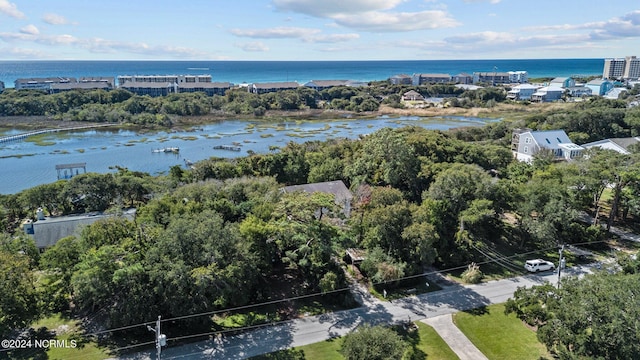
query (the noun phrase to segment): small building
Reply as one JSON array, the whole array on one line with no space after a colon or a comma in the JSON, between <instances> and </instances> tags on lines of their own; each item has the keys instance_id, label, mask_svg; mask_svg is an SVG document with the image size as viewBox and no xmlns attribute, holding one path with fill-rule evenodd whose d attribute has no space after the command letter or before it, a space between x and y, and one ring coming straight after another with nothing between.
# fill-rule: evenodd
<instances>
[{"instance_id":1,"label":"small building","mask_svg":"<svg viewBox=\"0 0 640 360\"><path fill-rule=\"evenodd\" d=\"M418 85L430 84L445 83L451 83L451 77L449 74L427 73L422 73L420 74L413 74L412 79L412 84L417 86Z\"/></svg>"},{"instance_id":2,"label":"small building","mask_svg":"<svg viewBox=\"0 0 640 360\"><path fill-rule=\"evenodd\" d=\"M336 205L340 206L342 211L346 217L350 217L351 203L353 196L351 192L341 180L335 180L337 181L332 181L299 185L294 185L285 187L281 190L286 193L290 193L298 191L309 193L319 192L334 195Z\"/></svg>"},{"instance_id":3,"label":"small building","mask_svg":"<svg viewBox=\"0 0 640 360\"><path fill-rule=\"evenodd\" d=\"M66 179L70 179L74 176L81 174L79 170L82 170L82 174L86 173L86 163L73 163L71 164L59 164L55 166L57 173L57 179L59 180Z\"/></svg>"},{"instance_id":4,"label":"small building","mask_svg":"<svg viewBox=\"0 0 640 360\"><path fill-rule=\"evenodd\" d=\"M389 82L394 85L411 85L412 83L412 78L410 75L404 74L399 74L393 76L389 78Z\"/></svg>"},{"instance_id":5,"label":"small building","mask_svg":"<svg viewBox=\"0 0 640 360\"><path fill-rule=\"evenodd\" d=\"M89 225L99 220L115 216L102 213L92 213L77 215L54 217L45 217L41 208L37 213L37 221L29 221L23 224L23 231L34 239L36 245L40 250L55 245L61 239L66 237L80 234L83 226ZM135 218L136 209L130 209L123 212L122 217L131 220Z\"/></svg>"},{"instance_id":6,"label":"small building","mask_svg":"<svg viewBox=\"0 0 640 360\"><path fill-rule=\"evenodd\" d=\"M67 91L78 90L103 90L108 91L114 88L107 82L77 82L75 83L55 83L51 85L48 91L53 94Z\"/></svg>"},{"instance_id":7,"label":"small building","mask_svg":"<svg viewBox=\"0 0 640 360\"><path fill-rule=\"evenodd\" d=\"M539 87L534 85L528 84L519 84L511 89L507 94L507 98L513 100L530 100L532 95L537 91Z\"/></svg>"},{"instance_id":8,"label":"small building","mask_svg":"<svg viewBox=\"0 0 640 360\"><path fill-rule=\"evenodd\" d=\"M424 101L425 99L423 95L414 90L409 90L411 91L405 92L402 96L402 101Z\"/></svg>"},{"instance_id":9,"label":"small building","mask_svg":"<svg viewBox=\"0 0 640 360\"><path fill-rule=\"evenodd\" d=\"M348 248L345 252L346 255L349 259L350 263L354 265L358 265L363 262L366 258L366 254L367 254L366 250L358 248Z\"/></svg>"},{"instance_id":10,"label":"small building","mask_svg":"<svg viewBox=\"0 0 640 360\"><path fill-rule=\"evenodd\" d=\"M593 142L588 143L580 145L586 149L597 148L612 150L617 152L623 154L627 155L631 153L631 147L633 146L640 147L640 137L630 137L626 138L611 138Z\"/></svg>"},{"instance_id":11,"label":"small building","mask_svg":"<svg viewBox=\"0 0 640 360\"><path fill-rule=\"evenodd\" d=\"M512 139L512 151L517 160L529 163L533 161L533 156L539 152L545 150L551 151L556 160L571 160L582 155L584 148L578 145L574 144L563 130L537 131L532 131L528 130L515 130Z\"/></svg>"},{"instance_id":12,"label":"small building","mask_svg":"<svg viewBox=\"0 0 640 360\"><path fill-rule=\"evenodd\" d=\"M273 82L269 83L254 83L248 86L248 91L252 93L261 94L280 91L287 90L293 90L297 89L300 85L296 82Z\"/></svg>"},{"instance_id":13,"label":"small building","mask_svg":"<svg viewBox=\"0 0 640 360\"><path fill-rule=\"evenodd\" d=\"M531 95L531 101L538 102L550 102L554 101L561 100L565 90L559 87L547 86L549 87L543 87L538 89L535 93Z\"/></svg>"},{"instance_id":14,"label":"small building","mask_svg":"<svg viewBox=\"0 0 640 360\"><path fill-rule=\"evenodd\" d=\"M588 82L585 86L590 88L592 90L592 94L594 95L603 96L614 87L613 83L611 81L604 79L595 79L597 80L592 80Z\"/></svg>"},{"instance_id":15,"label":"small building","mask_svg":"<svg viewBox=\"0 0 640 360\"><path fill-rule=\"evenodd\" d=\"M575 80L573 78L569 77L557 77L552 80L549 84L551 86L563 88L570 88L576 86Z\"/></svg>"},{"instance_id":16,"label":"small building","mask_svg":"<svg viewBox=\"0 0 640 360\"><path fill-rule=\"evenodd\" d=\"M303 86L311 88L317 91L321 91L327 89L335 87L344 86L348 86L349 81L347 80L313 80L304 84Z\"/></svg>"},{"instance_id":17,"label":"small building","mask_svg":"<svg viewBox=\"0 0 640 360\"><path fill-rule=\"evenodd\" d=\"M625 88L621 87L615 87L610 90L603 96L604 98L616 100L619 99L621 94L626 92L629 91Z\"/></svg>"}]
</instances>

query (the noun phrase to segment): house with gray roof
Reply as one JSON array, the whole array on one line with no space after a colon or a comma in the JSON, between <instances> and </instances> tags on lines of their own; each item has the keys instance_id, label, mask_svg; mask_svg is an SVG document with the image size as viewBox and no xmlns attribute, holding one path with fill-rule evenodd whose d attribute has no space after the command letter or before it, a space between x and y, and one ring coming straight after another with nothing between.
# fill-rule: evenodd
<instances>
[{"instance_id":1,"label":"house with gray roof","mask_svg":"<svg viewBox=\"0 0 640 360\"><path fill-rule=\"evenodd\" d=\"M23 224L23 228L24 232L33 238L37 247L41 249L55 245L61 239L70 236L79 236L83 227L94 223L99 220L115 216L115 215L100 213L92 213L76 215L53 217L45 217L41 209L39 209L37 215L37 221L29 221ZM135 217L136 209L130 209L123 212L120 216L132 221Z\"/></svg>"},{"instance_id":2,"label":"house with gray roof","mask_svg":"<svg viewBox=\"0 0 640 360\"><path fill-rule=\"evenodd\" d=\"M341 180L335 180L337 181L332 181L317 183L287 186L281 190L285 193L290 193L300 191L311 194L317 192L334 195L335 203L339 206L346 217L350 217L351 203L353 196L351 192Z\"/></svg>"},{"instance_id":3,"label":"house with gray roof","mask_svg":"<svg viewBox=\"0 0 640 360\"><path fill-rule=\"evenodd\" d=\"M311 80L303 85L303 86L311 88L317 91L320 91L334 87L343 86L348 86L349 81L347 80Z\"/></svg>"},{"instance_id":4,"label":"house with gray roof","mask_svg":"<svg viewBox=\"0 0 640 360\"><path fill-rule=\"evenodd\" d=\"M618 152L622 154L631 154L631 146L640 146L640 137L629 137L625 138L612 138L588 143L580 145L586 149L597 148L612 150Z\"/></svg>"},{"instance_id":5,"label":"house with gray roof","mask_svg":"<svg viewBox=\"0 0 640 360\"><path fill-rule=\"evenodd\" d=\"M405 92L402 96L402 101L424 101L425 99L423 95L414 90L409 90L411 91Z\"/></svg>"},{"instance_id":6,"label":"house with gray roof","mask_svg":"<svg viewBox=\"0 0 640 360\"><path fill-rule=\"evenodd\" d=\"M254 83L248 86L248 91L252 93L261 94L286 90L293 90L297 89L300 85L296 82L271 82L269 83Z\"/></svg>"},{"instance_id":7,"label":"house with gray roof","mask_svg":"<svg viewBox=\"0 0 640 360\"><path fill-rule=\"evenodd\" d=\"M551 81L549 85L552 86L564 88L570 88L575 86L576 84L574 79L570 77L557 77L552 80Z\"/></svg>"},{"instance_id":8,"label":"house with gray roof","mask_svg":"<svg viewBox=\"0 0 640 360\"><path fill-rule=\"evenodd\" d=\"M524 130L515 130L512 139L512 151L517 160L530 163L533 161L533 156L543 150L551 151L556 160L572 160L582 155L584 148L573 143L568 136L563 130L533 131L528 129Z\"/></svg>"},{"instance_id":9,"label":"house with gray roof","mask_svg":"<svg viewBox=\"0 0 640 360\"><path fill-rule=\"evenodd\" d=\"M545 87L539 88L536 92L531 95L531 101L538 102L549 102L556 101L562 99L562 95L564 94L564 89L556 86L549 86Z\"/></svg>"}]
</instances>

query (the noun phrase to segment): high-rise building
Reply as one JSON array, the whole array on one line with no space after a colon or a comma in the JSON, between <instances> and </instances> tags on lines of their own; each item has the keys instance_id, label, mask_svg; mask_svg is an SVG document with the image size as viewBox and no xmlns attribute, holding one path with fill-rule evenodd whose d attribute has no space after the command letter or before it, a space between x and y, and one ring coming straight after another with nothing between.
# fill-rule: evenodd
<instances>
[{"instance_id":1,"label":"high-rise building","mask_svg":"<svg viewBox=\"0 0 640 360\"><path fill-rule=\"evenodd\" d=\"M609 59L605 59L604 64L603 74L603 78L608 79L615 79L622 78L624 73L625 65L626 62L625 59L618 58L614 59L613 57Z\"/></svg>"},{"instance_id":2,"label":"high-rise building","mask_svg":"<svg viewBox=\"0 0 640 360\"><path fill-rule=\"evenodd\" d=\"M625 59L625 66L623 76L624 79L640 79L640 58L636 58L636 56L626 56Z\"/></svg>"}]
</instances>

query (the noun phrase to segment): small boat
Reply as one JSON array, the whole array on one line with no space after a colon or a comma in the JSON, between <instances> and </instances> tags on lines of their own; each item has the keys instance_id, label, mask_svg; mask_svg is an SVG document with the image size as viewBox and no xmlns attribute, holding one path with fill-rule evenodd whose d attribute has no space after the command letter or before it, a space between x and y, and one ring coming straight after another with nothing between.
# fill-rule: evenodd
<instances>
[{"instance_id":1,"label":"small boat","mask_svg":"<svg viewBox=\"0 0 640 360\"><path fill-rule=\"evenodd\" d=\"M154 149L153 148L152 153L177 153L179 152L179 148L177 147L168 147L166 148Z\"/></svg>"},{"instance_id":2,"label":"small boat","mask_svg":"<svg viewBox=\"0 0 640 360\"><path fill-rule=\"evenodd\" d=\"M216 145L218 146L214 146L213 149L220 150L226 150L239 152L242 149L238 146L226 145Z\"/></svg>"}]
</instances>

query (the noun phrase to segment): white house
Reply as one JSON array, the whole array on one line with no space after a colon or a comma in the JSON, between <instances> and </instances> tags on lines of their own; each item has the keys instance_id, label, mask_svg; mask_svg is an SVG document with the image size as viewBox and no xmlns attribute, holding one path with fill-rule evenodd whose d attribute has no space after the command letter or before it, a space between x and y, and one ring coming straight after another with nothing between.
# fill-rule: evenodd
<instances>
[{"instance_id":1,"label":"white house","mask_svg":"<svg viewBox=\"0 0 640 360\"><path fill-rule=\"evenodd\" d=\"M574 144L563 130L537 131L525 130L523 131L514 131L512 142L512 150L517 160L530 163L533 159L534 155L543 150L548 150L552 152L557 160L570 160L580 156L585 148L578 145Z\"/></svg>"},{"instance_id":2,"label":"white house","mask_svg":"<svg viewBox=\"0 0 640 360\"><path fill-rule=\"evenodd\" d=\"M622 154L630 154L630 147L633 145L639 146L640 142L640 137L630 137L626 138L611 138L584 144L581 146L586 149L597 148L613 150Z\"/></svg>"},{"instance_id":3,"label":"white house","mask_svg":"<svg viewBox=\"0 0 640 360\"><path fill-rule=\"evenodd\" d=\"M514 87L508 92L507 97L512 100L529 100L533 94L537 91L539 87L534 85L528 84L521 84Z\"/></svg>"},{"instance_id":4,"label":"white house","mask_svg":"<svg viewBox=\"0 0 640 360\"><path fill-rule=\"evenodd\" d=\"M560 100L565 90L559 87L549 86L538 89L535 93L531 95L531 100L537 102L548 102Z\"/></svg>"}]
</instances>

